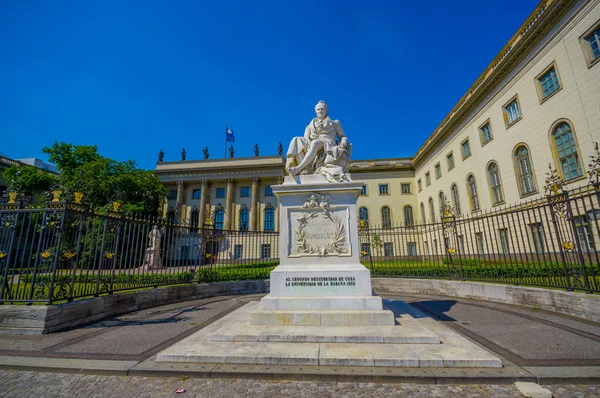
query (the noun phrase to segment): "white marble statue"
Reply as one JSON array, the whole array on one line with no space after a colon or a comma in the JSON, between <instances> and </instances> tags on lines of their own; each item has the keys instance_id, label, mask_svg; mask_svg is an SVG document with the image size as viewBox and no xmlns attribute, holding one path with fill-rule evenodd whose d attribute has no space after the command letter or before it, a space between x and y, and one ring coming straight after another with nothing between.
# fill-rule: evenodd
<instances>
[{"instance_id":1,"label":"white marble statue","mask_svg":"<svg viewBox=\"0 0 600 398\"><path fill-rule=\"evenodd\" d=\"M349 181L347 174L350 162L351 145L350 145L339 120L332 120L328 115L328 105L323 101L319 101L315 108L316 116L307 127L303 137L294 137L290 143L287 153L286 170L292 176L299 174L322 174L329 182L336 182Z\"/></svg>"},{"instance_id":2,"label":"white marble statue","mask_svg":"<svg viewBox=\"0 0 600 398\"><path fill-rule=\"evenodd\" d=\"M159 227L155 225L148 235L149 240L147 248L145 252L144 261L142 265L144 271L152 270L163 269L162 261L160 253L160 247L161 243L162 233L158 228Z\"/></svg>"}]
</instances>

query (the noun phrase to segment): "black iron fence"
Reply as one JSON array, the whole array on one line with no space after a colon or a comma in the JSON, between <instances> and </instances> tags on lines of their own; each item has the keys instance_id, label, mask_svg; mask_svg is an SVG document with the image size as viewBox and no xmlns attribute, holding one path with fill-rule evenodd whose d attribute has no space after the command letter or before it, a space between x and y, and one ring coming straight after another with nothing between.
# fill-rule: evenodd
<instances>
[{"instance_id":1,"label":"black iron fence","mask_svg":"<svg viewBox=\"0 0 600 398\"><path fill-rule=\"evenodd\" d=\"M99 213L88 209L79 202L50 201L42 208L24 207L15 201L0 206L0 302L5 303L31 302L51 303L126 290L186 283L257 279L267 279L271 270L278 264L279 235L275 232L224 231L208 227L202 228L192 225L177 224L161 218L128 216L118 211L118 207Z\"/></svg>"},{"instance_id":2,"label":"black iron fence","mask_svg":"<svg viewBox=\"0 0 600 398\"><path fill-rule=\"evenodd\" d=\"M441 217L433 223L382 227L363 224L359 229L361 245L361 262L371 270L373 276L417 278L444 278L460 280L474 280L562 288L592 292L600 292L600 227L600 186L595 184L567 192L556 187L546 198L486 212L478 212L468 215L457 215L454 208L446 201Z\"/></svg>"},{"instance_id":3,"label":"black iron fence","mask_svg":"<svg viewBox=\"0 0 600 398\"><path fill-rule=\"evenodd\" d=\"M118 210L118 204L106 211L97 212L76 201L49 200L43 207L23 207L13 195L7 203L0 205L0 303L54 303L126 290L180 284L269 278L270 272L279 262L279 232L220 230L208 225L201 227L175 223L160 218L125 215ZM491 211L460 214L446 201L440 219L432 223L377 226L359 223L360 253L361 261L376 277L437 278L494 282L551 287L600 293L600 184L596 183L567 192L560 182L548 185L550 190L545 198Z\"/></svg>"}]
</instances>

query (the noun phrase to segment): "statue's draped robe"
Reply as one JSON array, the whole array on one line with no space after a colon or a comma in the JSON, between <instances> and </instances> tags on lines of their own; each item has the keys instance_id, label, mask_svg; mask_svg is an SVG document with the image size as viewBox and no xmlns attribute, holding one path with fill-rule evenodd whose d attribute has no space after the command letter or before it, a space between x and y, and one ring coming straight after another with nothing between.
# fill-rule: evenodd
<instances>
[{"instance_id":1,"label":"statue's draped robe","mask_svg":"<svg viewBox=\"0 0 600 398\"><path fill-rule=\"evenodd\" d=\"M322 174L330 181L346 181L348 180L344 173L347 171L349 165L350 147L339 120L333 120L328 117L324 119L314 118L305 129L304 137L294 137L290 143L287 153L287 158L292 160L287 166L295 166L301 163L308 151L311 141L318 140L323 143L324 150L318 153L312 163L305 168L310 173ZM338 138L340 146L336 143ZM341 149L345 146L348 149ZM336 149L339 149L336 154Z\"/></svg>"}]
</instances>

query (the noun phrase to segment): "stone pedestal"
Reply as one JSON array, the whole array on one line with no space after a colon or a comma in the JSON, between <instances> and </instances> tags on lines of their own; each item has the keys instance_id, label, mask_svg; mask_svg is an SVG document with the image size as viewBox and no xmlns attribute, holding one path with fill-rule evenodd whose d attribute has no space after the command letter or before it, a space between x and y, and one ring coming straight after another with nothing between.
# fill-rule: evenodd
<instances>
[{"instance_id":1,"label":"stone pedestal","mask_svg":"<svg viewBox=\"0 0 600 398\"><path fill-rule=\"evenodd\" d=\"M391 311L383 309L381 298L372 294L370 271L360 263L356 203L363 184L354 182L330 183L321 175L306 176L286 177L283 184L271 187L280 204L280 265L271 272L270 294L262 299L262 306L251 314L251 324L319 325L390 326L395 323Z\"/></svg>"}]
</instances>

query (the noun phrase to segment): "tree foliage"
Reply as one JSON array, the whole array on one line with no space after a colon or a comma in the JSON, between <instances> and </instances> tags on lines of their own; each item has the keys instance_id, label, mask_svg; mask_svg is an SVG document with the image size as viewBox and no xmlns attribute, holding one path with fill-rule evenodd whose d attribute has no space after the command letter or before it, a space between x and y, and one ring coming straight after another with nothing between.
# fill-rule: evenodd
<instances>
[{"instance_id":1,"label":"tree foliage","mask_svg":"<svg viewBox=\"0 0 600 398\"><path fill-rule=\"evenodd\" d=\"M18 189L27 194L37 194L46 193L50 188L56 177L52 174L39 168L27 165L22 165L20 166L12 166L4 170L3 177L9 184L12 189Z\"/></svg>"},{"instance_id":2,"label":"tree foliage","mask_svg":"<svg viewBox=\"0 0 600 398\"><path fill-rule=\"evenodd\" d=\"M49 156L49 161L57 166L60 173L58 178L63 189L71 193L75 191L83 192L85 202L94 207L102 208L115 201L123 203L122 211L130 212L139 212L149 215L156 215L163 200L167 194L167 190L153 171L139 169L134 161L117 161L99 154L96 146L75 145L62 142L54 142L51 146L45 147L41 150Z\"/></svg>"}]
</instances>

